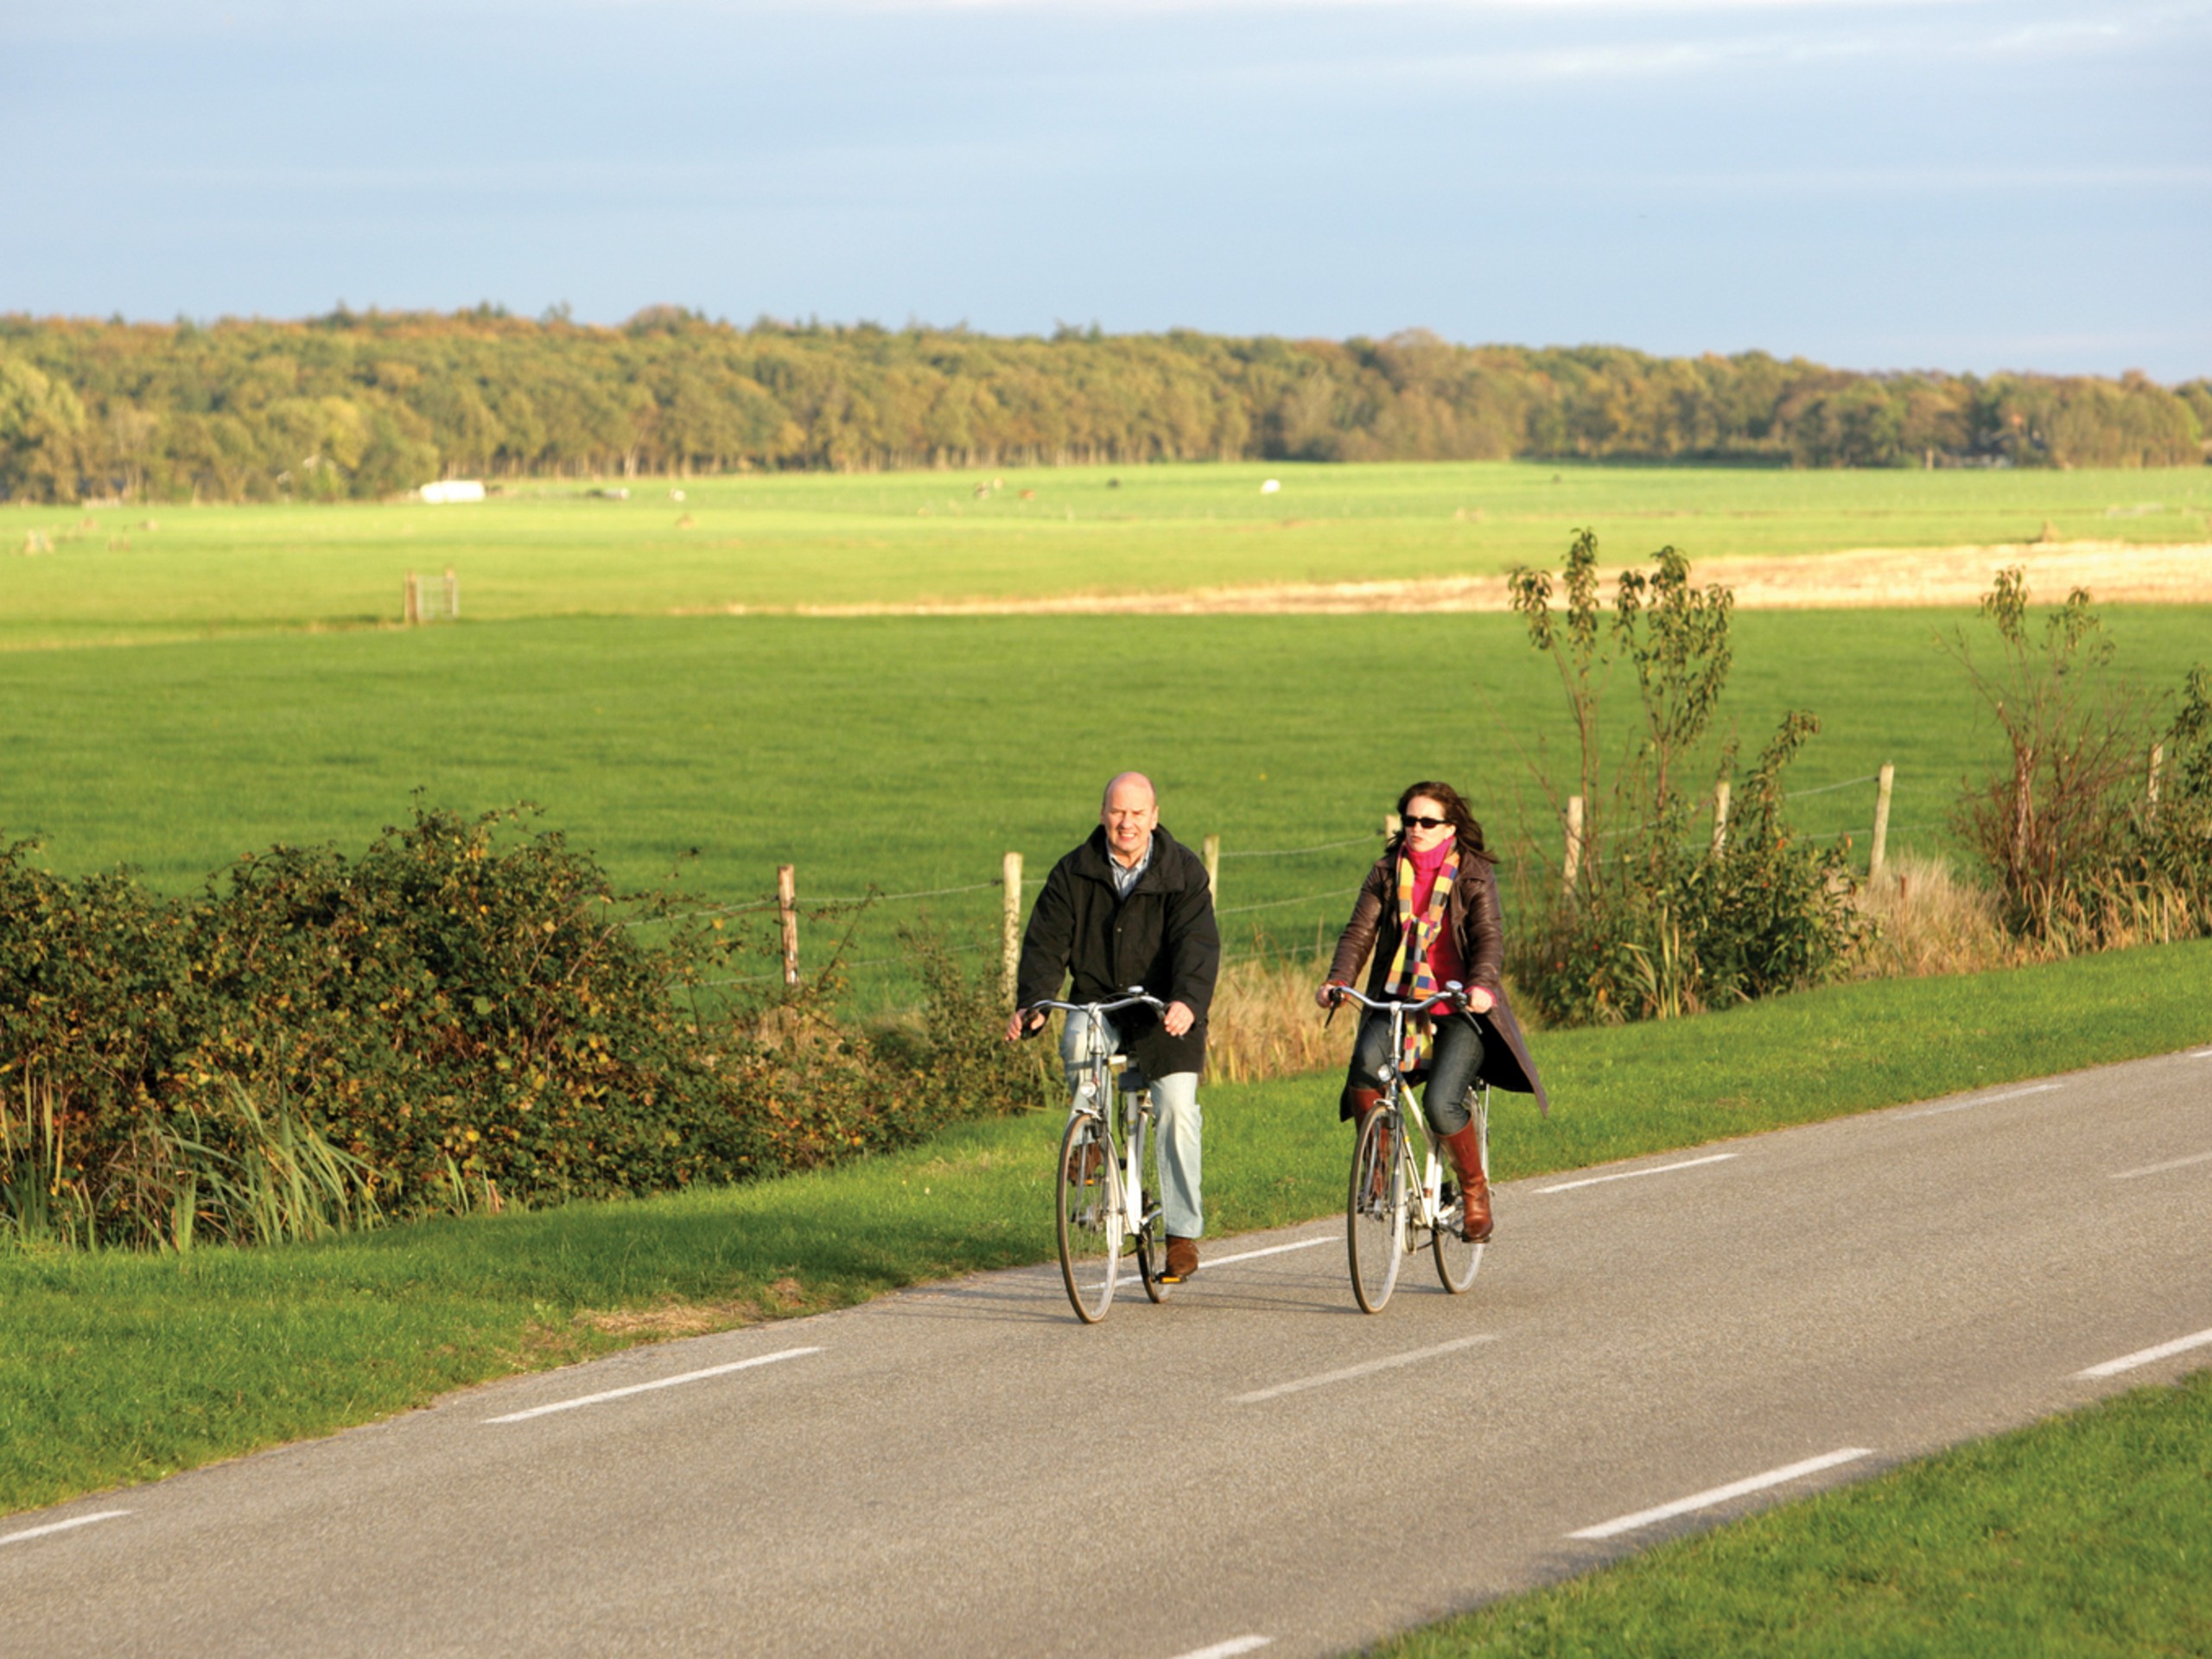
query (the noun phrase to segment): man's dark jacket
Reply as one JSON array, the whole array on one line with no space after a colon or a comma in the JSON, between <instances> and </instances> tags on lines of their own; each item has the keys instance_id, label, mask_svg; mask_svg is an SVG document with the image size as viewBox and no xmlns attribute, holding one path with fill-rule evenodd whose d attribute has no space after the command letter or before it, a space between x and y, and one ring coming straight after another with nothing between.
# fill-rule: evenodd
<instances>
[{"instance_id":1,"label":"man's dark jacket","mask_svg":"<svg viewBox=\"0 0 2212 1659\"><path fill-rule=\"evenodd\" d=\"M1117 896L1111 879L1106 833L1103 826L1054 866L1034 906L1024 938L1017 979L1017 1003L1025 1008L1041 1000L1059 998L1064 977L1073 981L1067 1001L1105 1001L1139 984L1165 1002L1183 1001L1197 1018L1182 1037L1167 1036L1155 1011L1141 1006L1111 1015L1124 1047L1151 1078L1203 1069L1209 1008L1220 960L1220 944L1205 867L1199 858L1159 826L1153 830L1150 862L1126 898Z\"/></svg>"}]
</instances>

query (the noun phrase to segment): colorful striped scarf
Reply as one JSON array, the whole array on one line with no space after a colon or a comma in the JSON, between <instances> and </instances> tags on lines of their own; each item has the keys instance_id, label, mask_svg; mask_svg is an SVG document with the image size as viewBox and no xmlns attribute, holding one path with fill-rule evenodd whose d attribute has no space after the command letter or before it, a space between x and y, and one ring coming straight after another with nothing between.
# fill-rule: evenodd
<instances>
[{"instance_id":1,"label":"colorful striped scarf","mask_svg":"<svg viewBox=\"0 0 2212 1659\"><path fill-rule=\"evenodd\" d=\"M1397 910L1402 919L1402 932L1385 988L1389 995L1425 1002L1440 992L1430 959L1431 949L1446 924L1448 900L1459 868L1459 852L1456 846L1437 874L1426 909L1415 915L1414 902L1417 874L1412 858L1402 851L1396 868ZM1433 1019L1425 1011L1407 1020L1399 1065L1402 1073L1413 1068L1428 1054L1433 1042Z\"/></svg>"}]
</instances>

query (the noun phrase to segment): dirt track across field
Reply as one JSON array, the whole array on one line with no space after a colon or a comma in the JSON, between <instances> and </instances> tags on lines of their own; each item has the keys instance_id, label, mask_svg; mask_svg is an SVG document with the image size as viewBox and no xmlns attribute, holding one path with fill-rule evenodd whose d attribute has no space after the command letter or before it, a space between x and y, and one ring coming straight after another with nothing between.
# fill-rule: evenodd
<instances>
[{"instance_id":1,"label":"dirt track across field","mask_svg":"<svg viewBox=\"0 0 2212 1659\"><path fill-rule=\"evenodd\" d=\"M2093 541L1907 549L1865 549L1797 556L1712 560L1694 568L1699 578L1731 586L1740 609L1973 606L1986 590L1999 568L2024 565L2034 599L2054 601L2080 586L2104 602L2212 603L2212 543L2149 545ZM788 613L814 616L1085 614L1349 614L1370 613L1497 612L1508 609L1507 579L1501 575L1361 582L1267 584L1160 591L791 607ZM1617 570L1605 570L1608 589Z\"/></svg>"}]
</instances>

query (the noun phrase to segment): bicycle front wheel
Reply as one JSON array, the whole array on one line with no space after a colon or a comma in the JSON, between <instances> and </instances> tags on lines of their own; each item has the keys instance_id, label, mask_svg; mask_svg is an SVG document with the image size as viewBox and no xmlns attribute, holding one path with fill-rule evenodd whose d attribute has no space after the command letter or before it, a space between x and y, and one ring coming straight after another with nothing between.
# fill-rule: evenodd
<instances>
[{"instance_id":1,"label":"bicycle front wheel","mask_svg":"<svg viewBox=\"0 0 2212 1659\"><path fill-rule=\"evenodd\" d=\"M1079 1319L1089 1325L1103 1318L1110 1304L1117 1281L1124 1234L1120 1179L1111 1140L1101 1118L1080 1113L1070 1119L1062 1141L1056 1182L1057 1196L1056 1227L1060 1263L1067 1294Z\"/></svg>"},{"instance_id":2,"label":"bicycle front wheel","mask_svg":"<svg viewBox=\"0 0 2212 1659\"><path fill-rule=\"evenodd\" d=\"M1149 1300L1156 1305L1165 1300L1171 1287L1166 1282L1165 1219L1155 1212L1155 1197L1141 1184L1129 1193L1130 1207L1136 1218L1135 1252L1141 1278ZM1141 1175L1149 1169L1147 1140L1148 1115L1141 1109L1132 1111L1128 1116L1135 1165Z\"/></svg>"},{"instance_id":3,"label":"bicycle front wheel","mask_svg":"<svg viewBox=\"0 0 2212 1659\"><path fill-rule=\"evenodd\" d=\"M1391 1295L1403 1256L1408 1198L1396 1110L1385 1108L1370 1112L1357 1139L1348 1193L1346 1240L1353 1290L1359 1306L1369 1313L1379 1313Z\"/></svg>"},{"instance_id":4,"label":"bicycle front wheel","mask_svg":"<svg viewBox=\"0 0 2212 1659\"><path fill-rule=\"evenodd\" d=\"M1462 1234L1463 1195L1458 1193L1456 1188L1452 1201L1444 1206L1432 1236L1432 1249L1440 1278L1448 1294L1459 1294L1471 1287L1481 1264L1485 1246L1467 1242ZM1487 1172L1487 1097L1471 1098L1469 1104L1485 1175Z\"/></svg>"}]
</instances>

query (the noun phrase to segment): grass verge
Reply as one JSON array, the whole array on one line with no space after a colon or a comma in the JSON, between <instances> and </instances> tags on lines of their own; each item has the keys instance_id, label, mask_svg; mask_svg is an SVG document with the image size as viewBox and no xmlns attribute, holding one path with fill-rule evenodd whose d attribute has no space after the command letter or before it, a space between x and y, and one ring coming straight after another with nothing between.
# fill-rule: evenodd
<instances>
[{"instance_id":1,"label":"grass verge","mask_svg":"<svg viewBox=\"0 0 2212 1659\"><path fill-rule=\"evenodd\" d=\"M1709 1654L1980 1656L1993 1654L2094 1656L2212 1653L2212 1373L2201 1373L2173 1387L2156 1388L1910 1464L1878 1478L1655 1548L1613 1567L1398 1637L1371 1651L1380 1659L1471 1659L1472 1656L1701 1659Z\"/></svg>"},{"instance_id":2,"label":"grass verge","mask_svg":"<svg viewBox=\"0 0 2212 1659\"><path fill-rule=\"evenodd\" d=\"M390 1414L466 1382L569 1361L633 1342L853 1303L910 1282L1050 1258L1046 1173L1058 1123L1046 1115L964 1125L904 1154L780 1181L647 1200L435 1222L316 1245L162 1256L51 1254L0 1255L0 1514ZM1541 1034L1536 1050L1557 1106L1546 1123L1518 1096L1504 1096L1494 1135L1501 1177L1534 1174L2187 1046L2212 1038L2212 940L1975 976L1841 986L1682 1022ZM1338 1080L1325 1074L1285 1082L1207 1088L1209 1226L1217 1235L1302 1220L1335 1209L1345 1151L1332 1108Z\"/></svg>"}]
</instances>

